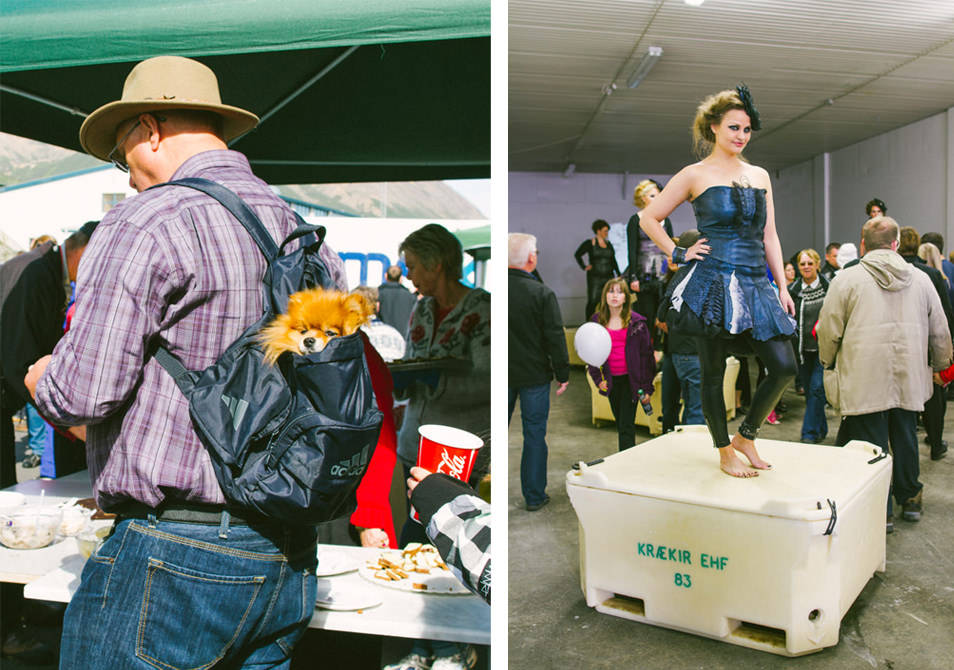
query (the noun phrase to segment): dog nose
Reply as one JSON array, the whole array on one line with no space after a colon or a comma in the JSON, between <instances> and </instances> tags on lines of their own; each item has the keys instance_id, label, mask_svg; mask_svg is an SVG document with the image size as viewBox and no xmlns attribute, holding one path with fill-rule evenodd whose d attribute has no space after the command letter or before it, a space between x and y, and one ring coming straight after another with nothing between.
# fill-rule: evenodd
<instances>
[{"instance_id":1,"label":"dog nose","mask_svg":"<svg viewBox=\"0 0 954 670\"><path fill-rule=\"evenodd\" d=\"M315 337L306 337L303 341L303 345L306 350L313 351L315 347L316 341Z\"/></svg>"}]
</instances>

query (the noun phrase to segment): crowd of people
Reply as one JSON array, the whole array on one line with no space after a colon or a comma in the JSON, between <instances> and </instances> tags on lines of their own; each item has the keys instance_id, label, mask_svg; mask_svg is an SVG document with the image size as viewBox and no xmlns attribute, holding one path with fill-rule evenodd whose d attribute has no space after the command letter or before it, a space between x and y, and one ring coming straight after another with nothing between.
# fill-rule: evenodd
<instances>
[{"instance_id":1,"label":"crowd of people","mask_svg":"<svg viewBox=\"0 0 954 670\"><path fill-rule=\"evenodd\" d=\"M777 423L788 408L781 395L792 387L806 399L799 437L803 443L844 445L854 439L870 441L894 455L892 492L886 511L886 532L893 530L893 501L901 506L904 520L919 521L922 511L916 431L920 420L934 461L944 457L947 449L943 428L952 359L954 253L946 260L942 235L899 226L879 197L867 203L858 242L828 243L823 255L809 247L784 258L776 227L770 179L765 171L740 157L761 120L745 85L709 96L699 106L692 132L701 158L674 175L664 188L648 179L634 188L635 213L626 226L627 268L593 260L611 251L605 219L593 222L594 237L576 249L576 260L587 273L587 320L602 324L610 336L609 354L604 364L587 366L598 392L609 397L621 451L635 445L635 411L658 389L662 394L663 431L681 424L706 424L727 475L749 479L772 466L759 456L755 441L763 422ZM518 396L523 404L531 381L544 406L550 379L557 378L561 394L568 382L566 342L555 335L563 326L553 293L532 276L536 240L531 235L510 234L510 348L521 353L518 367L511 353L511 416ZM536 482L545 481L546 413L538 413L531 427L525 417L521 480L528 510L535 511L546 494ZM747 405L735 436L728 436L723 380L729 354L758 367L757 390L737 403ZM691 202L698 228L675 238L668 216L682 202ZM835 439L829 439L829 408L840 415ZM750 376L744 364L738 382L741 396ZM540 343L531 357L525 339ZM657 370L663 374L659 387L652 382ZM514 295L535 297L514 303Z\"/></svg>"}]
</instances>

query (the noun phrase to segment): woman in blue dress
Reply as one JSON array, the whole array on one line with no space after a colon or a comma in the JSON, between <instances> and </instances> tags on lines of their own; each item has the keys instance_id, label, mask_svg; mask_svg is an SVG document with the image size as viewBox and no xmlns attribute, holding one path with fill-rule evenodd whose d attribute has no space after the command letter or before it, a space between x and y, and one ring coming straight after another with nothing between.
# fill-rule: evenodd
<instances>
[{"instance_id":1,"label":"woman in blue dress","mask_svg":"<svg viewBox=\"0 0 954 670\"><path fill-rule=\"evenodd\" d=\"M741 155L753 132L761 125L748 90L744 85L709 96L699 105L692 131L701 160L688 166L675 175L641 215L640 226L663 252L682 268L667 292L672 307L669 315L681 332L695 334L700 353L703 412L715 447L719 449L721 470L734 477L751 477L772 466L759 456L754 442L759 429L796 373L796 364L790 338L794 330L794 305L784 281L780 281L777 293L766 274L766 264L773 277L784 278L784 262L775 223L770 177L765 170L746 162ZM749 410L731 441L728 436L723 389L726 356L742 343L764 362L768 372L753 396ZM683 201L691 201L702 237L688 249L677 247L660 223Z\"/></svg>"}]
</instances>

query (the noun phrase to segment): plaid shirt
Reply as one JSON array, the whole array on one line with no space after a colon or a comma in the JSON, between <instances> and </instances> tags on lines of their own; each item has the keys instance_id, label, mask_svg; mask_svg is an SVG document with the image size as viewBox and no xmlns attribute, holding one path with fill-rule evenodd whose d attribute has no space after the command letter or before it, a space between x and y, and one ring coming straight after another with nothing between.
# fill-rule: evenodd
<instances>
[{"instance_id":1,"label":"plaid shirt","mask_svg":"<svg viewBox=\"0 0 954 670\"><path fill-rule=\"evenodd\" d=\"M163 344L190 369L205 369L262 313L263 305L261 281L266 261L249 235L224 207L206 195L181 186L147 190L119 204L106 214L89 243L79 267L76 310L71 329L58 344L36 390L36 403L46 417L62 425L87 425L87 459L95 496L104 511L131 500L156 508L166 499L218 504L225 502L207 453L193 429L186 400L170 376L151 355L156 345ZM229 187L251 206L273 238L281 242L298 224L287 205L252 173L246 158L237 152L222 150L199 153L176 169L173 179L202 176ZM343 274L339 258L329 250L324 258L342 284Z\"/></svg>"},{"instance_id":2,"label":"plaid shirt","mask_svg":"<svg viewBox=\"0 0 954 670\"><path fill-rule=\"evenodd\" d=\"M451 570L465 586L490 604L491 598L491 520L490 505L474 494L473 490L464 483L445 474L437 473L424 478L415 488L411 496L412 504L417 511L427 534Z\"/></svg>"}]
</instances>

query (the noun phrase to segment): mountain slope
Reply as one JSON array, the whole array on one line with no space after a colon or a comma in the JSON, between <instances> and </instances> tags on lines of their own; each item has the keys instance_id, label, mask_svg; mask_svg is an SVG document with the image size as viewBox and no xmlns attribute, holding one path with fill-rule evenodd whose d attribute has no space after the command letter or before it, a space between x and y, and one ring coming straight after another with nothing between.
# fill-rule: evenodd
<instances>
[{"instance_id":1,"label":"mountain slope","mask_svg":"<svg viewBox=\"0 0 954 670\"><path fill-rule=\"evenodd\" d=\"M455 219L481 219L485 218L470 201L442 182L409 182L295 185L279 185L277 190L283 195L358 216L372 217ZM102 162L90 156L0 132L0 186L10 186L64 174L102 165Z\"/></svg>"}]
</instances>

